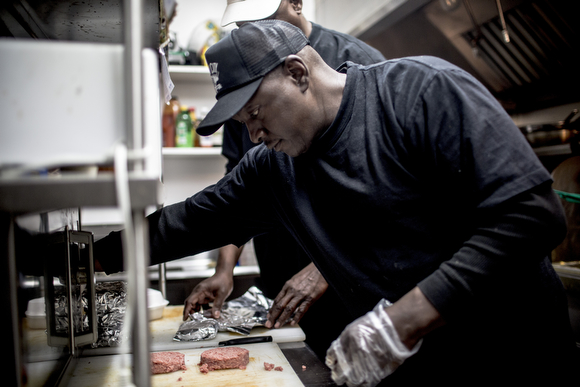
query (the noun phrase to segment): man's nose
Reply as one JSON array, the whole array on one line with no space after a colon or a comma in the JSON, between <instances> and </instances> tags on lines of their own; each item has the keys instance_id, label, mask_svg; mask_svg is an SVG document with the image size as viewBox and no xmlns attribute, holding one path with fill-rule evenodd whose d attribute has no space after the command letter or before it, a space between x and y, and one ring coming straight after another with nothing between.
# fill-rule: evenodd
<instances>
[{"instance_id":1,"label":"man's nose","mask_svg":"<svg viewBox=\"0 0 580 387\"><path fill-rule=\"evenodd\" d=\"M250 125L246 124L247 128L248 129L250 138L253 143L260 143L263 141L265 133L266 133L264 129L255 125Z\"/></svg>"}]
</instances>

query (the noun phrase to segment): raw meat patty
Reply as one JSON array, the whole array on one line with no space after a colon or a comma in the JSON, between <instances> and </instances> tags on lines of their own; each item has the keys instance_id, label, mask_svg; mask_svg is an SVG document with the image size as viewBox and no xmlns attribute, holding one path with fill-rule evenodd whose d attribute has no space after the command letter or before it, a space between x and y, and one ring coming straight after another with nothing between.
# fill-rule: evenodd
<instances>
[{"instance_id":1,"label":"raw meat patty","mask_svg":"<svg viewBox=\"0 0 580 387\"><path fill-rule=\"evenodd\" d=\"M185 356L183 353L175 352L159 352L155 353L151 353L151 370L152 374L159 374L168 373L180 370L186 370L185 361Z\"/></svg>"},{"instance_id":2,"label":"raw meat patty","mask_svg":"<svg viewBox=\"0 0 580 387\"><path fill-rule=\"evenodd\" d=\"M283 367L279 366L275 366L275 364L271 363L264 362L264 367L266 371L271 371L272 369L276 371L283 371Z\"/></svg>"},{"instance_id":3,"label":"raw meat patty","mask_svg":"<svg viewBox=\"0 0 580 387\"><path fill-rule=\"evenodd\" d=\"M233 368L245 369L249 361L249 352L247 349L236 347L225 347L221 348L218 348L207 350L201 353L199 366L201 372L206 373L210 371L224 369L235 369Z\"/></svg>"}]
</instances>

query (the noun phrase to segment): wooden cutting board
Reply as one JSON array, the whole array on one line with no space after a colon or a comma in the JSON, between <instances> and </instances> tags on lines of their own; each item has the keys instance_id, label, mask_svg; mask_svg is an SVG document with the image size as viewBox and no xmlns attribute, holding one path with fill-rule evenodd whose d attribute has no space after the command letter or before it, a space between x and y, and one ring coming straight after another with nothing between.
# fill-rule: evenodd
<instances>
[{"instance_id":1,"label":"wooden cutting board","mask_svg":"<svg viewBox=\"0 0 580 387\"><path fill-rule=\"evenodd\" d=\"M156 351L177 350L190 348L207 347L217 347L219 342L234 339L246 337L246 336L231 332L219 332L214 339L195 342L177 342L172 340L183 321L182 318L183 306L169 306L165 308L162 319L156 320L150 322L151 343L151 350ZM272 336L274 342L299 342L305 340L305 332L298 326L288 326L277 329L268 329L264 327L254 327L248 337L261 336Z\"/></svg>"},{"instance_id":2,"label":"wooden cutting board","mask_svg":"<svg viewBox=\"0 0 580 387\"><path fill-rule=\"evenodd\" d=\"M245 370L223 370L213 371L206 374L200 373L198 365L201 353L207 348L186 349L178 351L185 354L185 363L188 370L175 372L167 374L152 375L151 380L152 387L169 386L201 386L224 387L228 386L251 387L301 387L303 384L276 343L260 343L239 346L250 350L250 362ZM112 355L79 359L70 382L73 385L89 387L117 386L119 381L119 373L120 355ZM264 362L272 363L283 368L283 371L265 371Z\"/></svg>"}]
</instances>

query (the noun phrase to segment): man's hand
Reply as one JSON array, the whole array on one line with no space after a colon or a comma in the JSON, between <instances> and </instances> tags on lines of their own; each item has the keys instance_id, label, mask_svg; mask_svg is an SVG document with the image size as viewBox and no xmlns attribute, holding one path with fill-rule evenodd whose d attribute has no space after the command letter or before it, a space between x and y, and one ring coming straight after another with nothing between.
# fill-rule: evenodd
<instances>
[{"instance_id":1,"label":"man's hand","mask_svg":"<svg viewBox=\"0 0 580 387\"><path fill-rule=\"evenodd\" d=\"M312 262L286 282L284 286L275 299L271 308L268 314L268 320L265 325L268 328L280 328L291 317L291 325L297 324L312 304L323 295L328 287L327 283L313 263Z\"/></svg>"},{"instance_id":2,"label":"man's hand","mask_svg":"<svg viewBox=\"0 0 580 387\"><path fill-rule=\"evenodd\" d=\"M211 277L199 283L193 290L190 295L185 301L183 316L185 322L191 313L199 311L201 306L213 301L212 311L212 317L219 318L220 312L224 302L231 293L233 289L233 271L244 247L237 247L233 245L228 245L220 248L218 255L215 274Z\"/></svg>"},{"instance_id":3,"label":"man's hand","mask_svg":"<svg viewBox=\"0 0 580 387\"><path fill-rule=\"evenodd\" d=\"M327 352L326 365L330 368L333 380L339 385L346 383L350 387L356 386L373 387L393 372L408 358L418 351L424 335L445 324L439 313L426 298L419 288L417 286L391 306L384 299L371 311L349 324L331 346Z\"/></svg>"},{"instance_id":4,"label":"man's hand","mask_svg":"<svg viewBox=\"0 0 580 387\"><path fill-rule=\"evenodd\" d=\"M186 300L183 313L183 318L184 322L188 318L190 314L200 310L201 305L204 305L213 302L212 311L212 317L219 318L220 312L224 302L231 293L233 289L233 275L226 273L216 273L215 275L204 280L197 285Z\"/></svg>"}]
</instances>

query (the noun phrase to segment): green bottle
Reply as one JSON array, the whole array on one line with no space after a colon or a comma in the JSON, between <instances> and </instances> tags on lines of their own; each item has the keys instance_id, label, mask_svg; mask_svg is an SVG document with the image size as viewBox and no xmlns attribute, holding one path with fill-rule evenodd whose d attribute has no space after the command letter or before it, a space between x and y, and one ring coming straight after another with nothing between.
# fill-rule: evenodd
<instances>
[{"instance_id":1,"label":"green bottle","mask_svg":"<svg viewBox=\"0 0 580 387\"><path fill-rule=\"evenodd\" d=\"M193 126L189 112L188 107L186 106L181 106L176 122L176 138L175 147L193 147Z\"/></svg>"}]
</instances>

